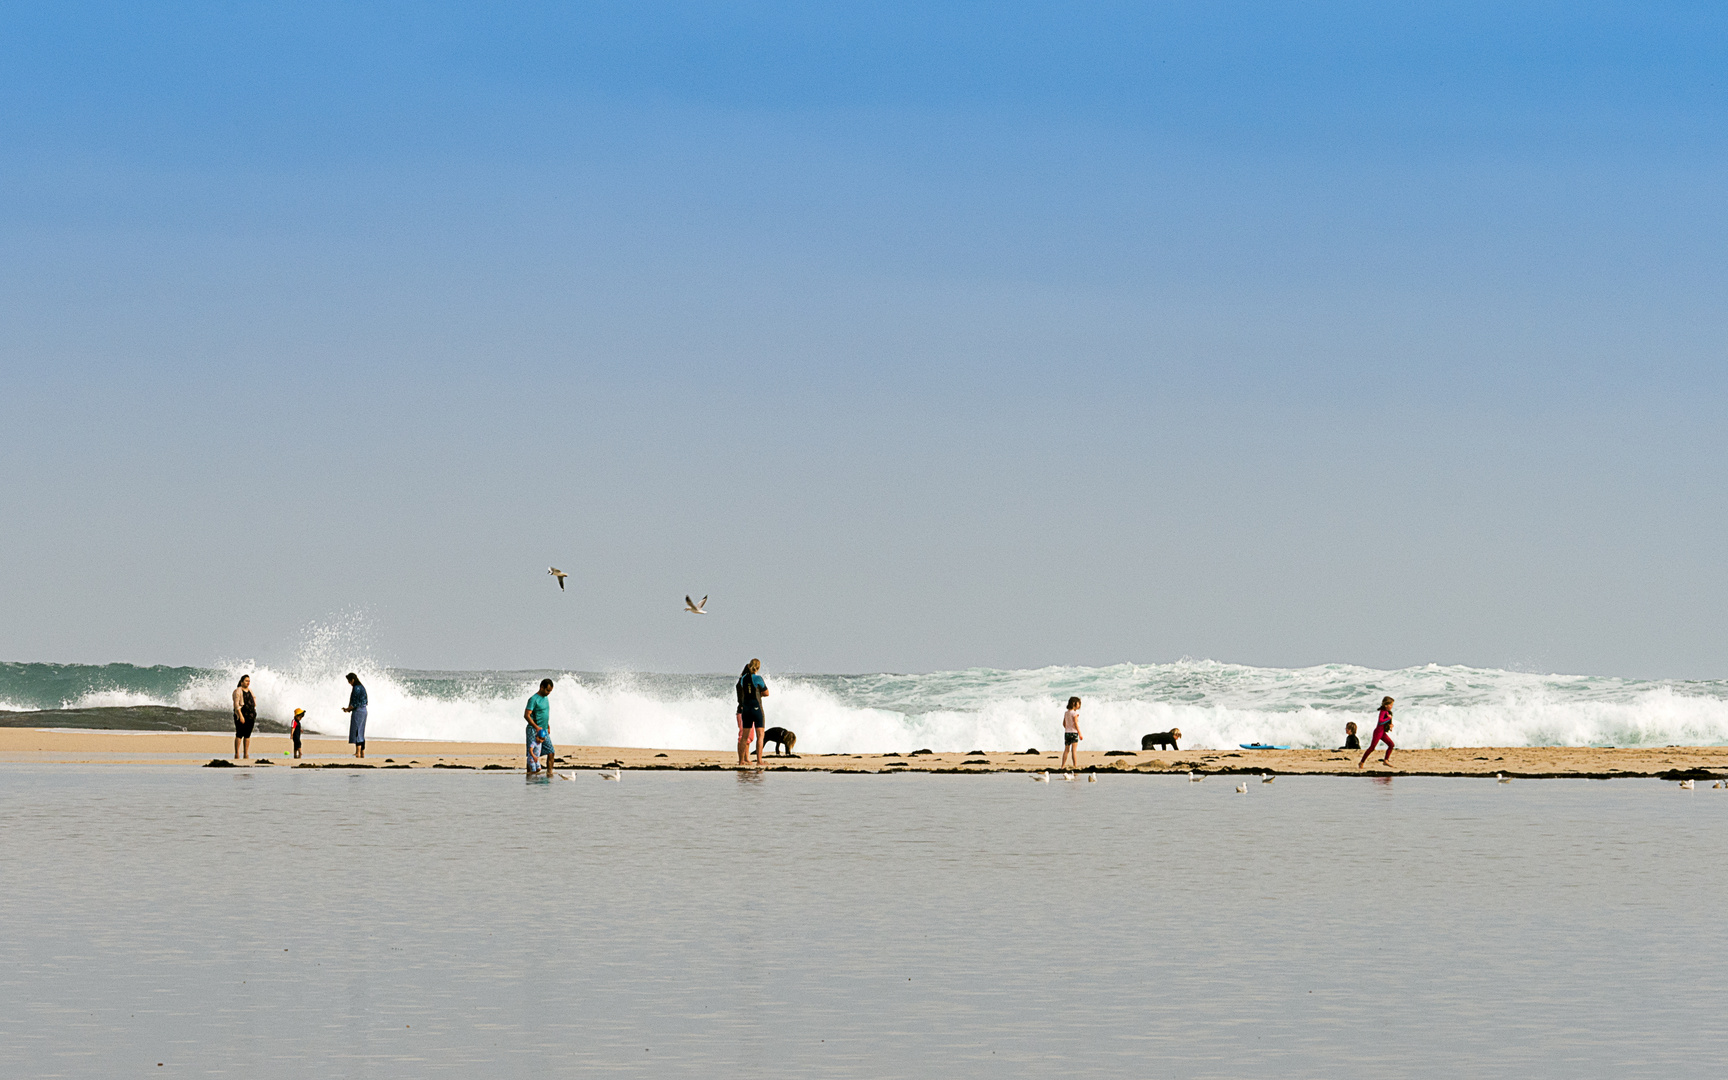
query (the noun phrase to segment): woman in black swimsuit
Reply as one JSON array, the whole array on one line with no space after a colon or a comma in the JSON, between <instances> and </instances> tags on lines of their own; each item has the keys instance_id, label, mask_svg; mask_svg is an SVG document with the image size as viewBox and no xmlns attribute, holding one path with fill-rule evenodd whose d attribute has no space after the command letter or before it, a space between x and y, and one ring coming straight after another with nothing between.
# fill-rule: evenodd
<instances>
[{"instance_id":1,"label":"woman in black swimsuit","mask_svg":"<svg viewBox=\"0 0 1728 1080\"><path fill-rule=\"evenodd\" d=\"M239 759L249 758L249 741L255 725L257 713L255 698L250 689L250 675L241 677L233 695L233 701L235 732L235 745L234 758Z\"/></svg>"}]
</instances>

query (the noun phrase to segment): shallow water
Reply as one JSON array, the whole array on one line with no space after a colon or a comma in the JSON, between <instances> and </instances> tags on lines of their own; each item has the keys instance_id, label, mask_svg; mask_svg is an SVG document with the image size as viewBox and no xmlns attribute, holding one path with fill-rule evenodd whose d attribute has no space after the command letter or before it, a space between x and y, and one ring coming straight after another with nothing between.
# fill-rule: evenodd
<instances>
[{"instance_id":1,"label":"shallow water","mask_svg":"<svg viewBox=\"0 0 1728 1080\"><path fill-rule=\"evenodd\" d=\"M1653 781L1530 781L1285 777L1238 796L1231 778L1109 777L1095 784L1031 784L1024 776L627 774L622 782L526 783L520 775L0 766L0 1076L382 1077L610 1074L713 1077L1099 1075L1181 1077L1614 1076L1707 1073L1728 1049L1724 909L1728 872L1728 792Z\"/></svg>"}]
</instances>

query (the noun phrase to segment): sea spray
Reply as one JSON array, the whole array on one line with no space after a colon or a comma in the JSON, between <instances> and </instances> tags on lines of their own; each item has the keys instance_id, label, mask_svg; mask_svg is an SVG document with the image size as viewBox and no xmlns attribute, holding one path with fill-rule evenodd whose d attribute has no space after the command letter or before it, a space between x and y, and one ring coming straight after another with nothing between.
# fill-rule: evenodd
<instances>
[{"instance_id":1,"label":"sea spray","mask_svg":"<svg viewBox=\"0 0 1728 1080\"><path fill-rule=\"evenodd\" d=\"M1228 747L1259 740L1312 748L1339 746L1347 720L1368 726L1381 695L1398 698L1396 736L1401 747L1728 744L1728 682L1645 681L1593 676L1546 675L1436 665L1389 671L1342 665L1277 670L1197 660L1170 664L856 675L767 674L773 695L766 702L769 723L797 730L803 753L1054 749L1059 745L1062 704L1071 693L1085 698L1081 718L1086 750L1138 749L1143 734L1180 727L1183 747ZM341 632L311 636L294 662L280 666L235 661L213 668L0 664L0 700L18 708L44 709L152 704L227 712L237 677L251 673L262 718L285 722L296 707L306 708L308 730L331 735L346 732L347 670L358 671L370 692L370 733L375 737L514 742L522 736L524 703L541 677L556 679L552 722L558 743L725 750L735 743L733 676L551 671L422 671L385 667Z\"/></svg>"}]
</instances>

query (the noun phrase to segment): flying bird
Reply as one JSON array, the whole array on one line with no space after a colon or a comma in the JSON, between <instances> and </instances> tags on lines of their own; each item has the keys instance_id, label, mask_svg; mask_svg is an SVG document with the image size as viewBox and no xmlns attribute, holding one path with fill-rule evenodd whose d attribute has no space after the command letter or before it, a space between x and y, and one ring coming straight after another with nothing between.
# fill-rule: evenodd
<instances>
[{"instance_id":1,"label":"flying bird","mask_svg":"<svg viewBox=\"0 0 1728 1080\"><path fill-rule=\"evenodd\" d=\"M555 567L551 567L548 571L549 575L553 576L557 579L560 590L563 591L565 587L565 580L568 575L564 572Z\"/></svg>"},{"instance_id":2,"label":"flying bird","mask_svg":"<svg viewBox=\"0 0 1728 1080\"><path fill-rule=\"evenodd\" d=\"M688 594L686 597L686 612L696 614L706 614L704 609L708 598L709 597L705 595L700 603L693 602Z\"/></svg>"}]
</instances>

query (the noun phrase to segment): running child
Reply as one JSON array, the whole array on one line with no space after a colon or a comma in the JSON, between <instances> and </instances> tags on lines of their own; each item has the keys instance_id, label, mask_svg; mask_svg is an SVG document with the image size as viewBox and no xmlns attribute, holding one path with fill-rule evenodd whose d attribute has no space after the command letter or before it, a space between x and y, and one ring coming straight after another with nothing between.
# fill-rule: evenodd
<instances>
[{"instance_id":1,"label":"running child","mask_svg":"<svg viewBox=\"0 0 1728 1080\"><path fill-rule=\"evenodd\" d=\"M1393 725L1392 712L1393 698L1389 696L1383 698L1372 740L1363 755L1358 767L1362 768L1379 743L1383 742L1387 745L1382 764L1390 765L1390 756L1394 748L1394 744L1391 734Z\"/></svg>"}]
</instances>

